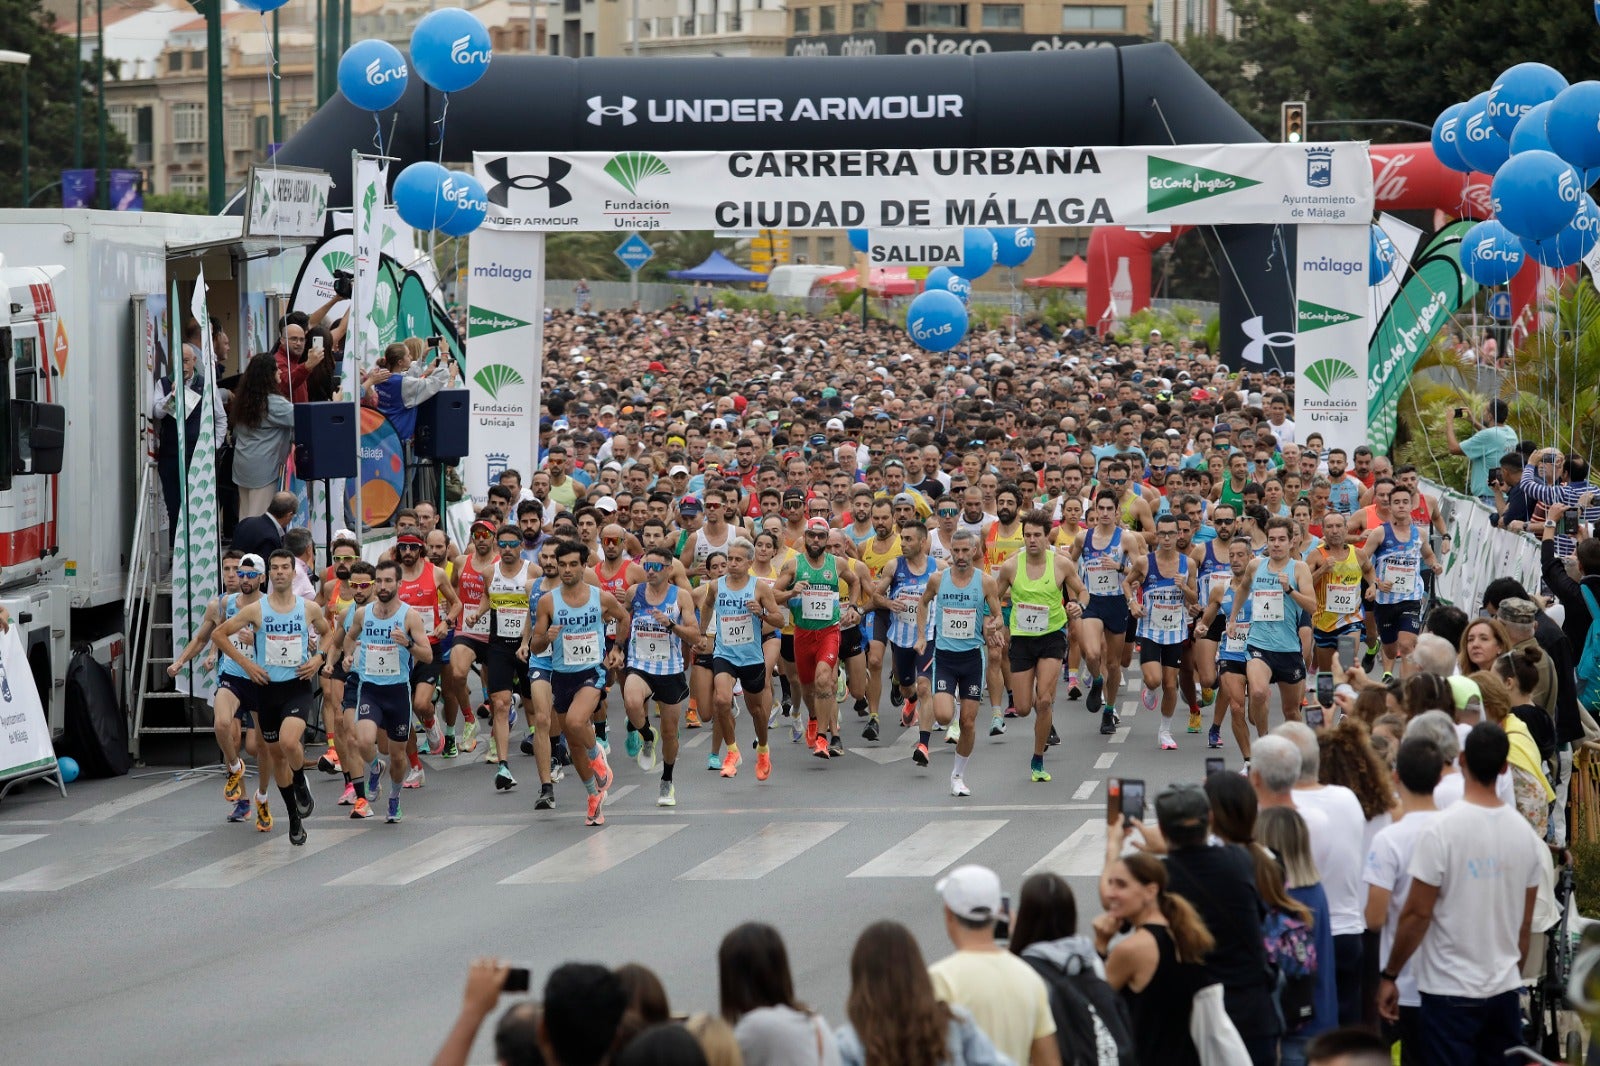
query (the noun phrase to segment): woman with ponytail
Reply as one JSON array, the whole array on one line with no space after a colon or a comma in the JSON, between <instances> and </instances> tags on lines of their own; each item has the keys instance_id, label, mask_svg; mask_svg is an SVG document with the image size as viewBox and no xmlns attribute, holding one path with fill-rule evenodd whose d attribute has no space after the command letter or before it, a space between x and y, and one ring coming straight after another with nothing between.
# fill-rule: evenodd
<instances>
[{"instance_id":1,"label":"woman with ponytail","mask_svg":"<svg viewBox=\"0 0 1600 1066\"><path fill-rule=\"evenodd\" d=\"M1285 1034L1281 1047L1281 1066L1304 1066L1308 1042L1319 1033L1338 1026L1338 1002L1334 961L1335 956L1327 896L1320 882L1320 874L1312 858L1308 827L1298 811L1287 807L1273 807L1261 811L1257 821L1257 835L1262 844L1276 856L1287 879L1288 892L1312 917L1309 933L1313 939L1316 963L1314 974L1308 976L1303 1000L1310 1014Z\"/></svg>"},{"instance_id":2,"label":"woman with ponytail","mask_svg":"<svg viewBox=\"0 0 1600 1066\"><path fill-rule=\"evenodd\" d=\"M1188 1032L1190 1011L1196 991L1211 982L1200 960L1214 948L1215 940L1189 901L1167 890L1167 867L1158 859L1141 852L1118 858L1102 875L1101 890L1107 912L1093 921L1097 951L1106 956L1107 982L1128 1000L1140 1063L1168 1066L1199 1066L1200 1059ZM1120 931L1129 933L1111 948L1111 941Z\"/></svg>"}]
</instances>

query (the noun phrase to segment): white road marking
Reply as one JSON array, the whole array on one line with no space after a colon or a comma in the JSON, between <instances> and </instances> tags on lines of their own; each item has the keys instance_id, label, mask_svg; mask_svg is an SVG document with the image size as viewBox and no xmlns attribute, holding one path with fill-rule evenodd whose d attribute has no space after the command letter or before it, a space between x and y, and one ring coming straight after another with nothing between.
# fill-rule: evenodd
<instances>
[{"instance_id":1,"label":"white road marking","mask_svg":"<svg viewBox=\"0 0 1600 1066\"><path fill-rule=\"evenodd\" d=\"M848 877L931 877L943 870L1007 824L1007 820L982 820L963 819L931 822L849 874Z\"/></svg>"},{"instance_id":2,"label":"white road marking","mask_svg":"<svg viewBox=\"0 0 1600 1066\"><path fill-rule=\"evenodd\" d=\"M711 732L709 728L705 728L686 741L680 741L680 749L689 749L701 747L711 739Z\"/></svg>"},{"instance_id":3,"label":"white road marking","mask_svg":"<svg viewBox=\"0 0 1600 1066\"><path fill-rule=\"evenodd\" d=\"M702 881L750 880L763 877L845 828L845 822L774 822L679 876L677 880Z\"/></svg>"},{"instance_id":4,"label":"white road marking","mask_svg":"<svg viewBox=\"0 0 1600 1066\"><path fill-rule=\"evenodd\" d=\"M0 836L0 852L8 851L36 840L42 839L48 834L9 834Z\"/></svg>"},{"instance_id":5,"label":"white road marking","mask_svg":"<svg viewBox=\"0 0 1600 1066\"><path fill-rule=\"evenodd\" d=\"M526 828L524 823L512 825L470 825L444 830L327 883L331 886L403 886L460 861Z\"/></svg>"},{"instance_id":6,"label":"white road marking","mask_svg":"<svg viewBox=\"0 0 1600 1066\"><path fill-rule=\"evenodd\" d=\"M1025 876L1039 872L1052 872L1064 877L1083 876L1098 876L1104 864L1105 845L1104 820L1099 818L1088 819L1065 839L1025 872Z\"/></svg>"},{"instance_id":7,"label":"white road marking","mask_svg":"<svg viewBox=\"0 0 1600 1066\"><path fill-rule=\"evenodd\" d=\"M1127 726L1121 726L1116 729L1116 733L1109 738L1109 743L1114 744L1121 744L1126 741L1131 731L1131 727Z\"/></svg>"},{"instance_id":8,"label":"white road marking","mask_svg":"<svg viewBox=\"0 0 1600 1066\"><path fill-rule=\"evenodd\" d=\"M0 892L59 890L105 874L175 848L203 836L205 832L171 832L129 835L97 847L92 851L46 865L0 883Z\"/></svg>"},{"instance_id":9,"label":"white road marking","mask_svg":"<svg viewBox=\"0 0 1600 1066\"><path fill-rule=\"evenodd\" d=\"M1093 794L1101 782L1097 779L1091 779L1085 781L1077 788L1072 797L1073 801L1081 801L1089 799Z\"/></svg>"},{"instance_id":10,"label":"white road marking","mask_svg":"<svg viewBox=\"0 0 1600 1066\"><path fill-rule=\"evenodd\" d=\"M243 851L174 879L160 886L164 888L215 889L231 888L347 841L366 831L368 826L322 829L308 833L307 844L298 847L291 845L284 834L276 834Z\"/></svg>"},{"instance_id":11,"label":"white road marking","mask_svg":"<svg viewBox=\"0 0 1600 1066\"><path fill-rule=\"evenodd\" d=\"M1116 760L1118 753L1110 752L1104 752L1099 755L1093 769L1100 770L1110 769Z\"/></svg>"},{"instance_id":12,"label":"white road marking","mask_svg":"<svg viewBox=\"0 0 1600 1066\"><path fill-rule=\"evenodd\" d=\"M603 873L657 845L686 827L682 824L664 825L633 825L595 828L590 837L498 882L506 885L578 883Z\"/></svg>"},{"instance_id":13,"label":"white road marking","mask_svg":"<svg viewBox=\"0 0 1600 1066\"><path fill-rule=\"evenodd\" d=\"M214 786L221 783L221 778L213 776L198 776L185 779L177 779L149 786L124 796L95 805L68 817L65 821L98 823L106 821L126 811L206 781Z\"/></svg>"}]
</instances>

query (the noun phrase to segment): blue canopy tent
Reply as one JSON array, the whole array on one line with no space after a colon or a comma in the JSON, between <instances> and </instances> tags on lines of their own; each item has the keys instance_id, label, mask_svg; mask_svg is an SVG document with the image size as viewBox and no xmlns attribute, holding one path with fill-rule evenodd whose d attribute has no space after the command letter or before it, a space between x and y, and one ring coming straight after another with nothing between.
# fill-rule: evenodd
<instances>
[{"instance_id":1,"label":"blue canopy tent","mask_svg":"<svg viewBox=\"0 0 1600 1066\"><path fill-rule=\"evenodd\" d=\"M750 283L758 283L767 281L767 275L746 269L729 260L719 251L713 251L702 263L690 269L668 272L669 278L694 282Z\"/></svg>"}]
</instances>

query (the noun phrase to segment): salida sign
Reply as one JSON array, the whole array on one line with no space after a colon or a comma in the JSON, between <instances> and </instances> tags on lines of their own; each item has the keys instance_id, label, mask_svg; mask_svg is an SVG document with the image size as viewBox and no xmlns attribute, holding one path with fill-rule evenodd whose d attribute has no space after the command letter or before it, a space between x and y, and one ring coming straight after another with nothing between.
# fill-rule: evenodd
<instances>
[{"instance_id":1,"label":"salida sign","mask_svg":"<svg viewBox=\"0 0 1600 1066\"><path fill-rule=\"evenodd\" d=\"M959 228L938 228L909 230L869 229L867 254L872 266L929 265L961 265L964 255L964 231Z\"/></svg>"}]
</instances>

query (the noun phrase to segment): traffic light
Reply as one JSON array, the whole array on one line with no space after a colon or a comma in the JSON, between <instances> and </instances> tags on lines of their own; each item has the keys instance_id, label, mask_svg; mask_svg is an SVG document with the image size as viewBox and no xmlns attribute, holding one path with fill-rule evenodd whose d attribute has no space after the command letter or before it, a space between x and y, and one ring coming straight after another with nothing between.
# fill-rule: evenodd
<instances>
[{"instance_id":1,"label":"traffic light","mask_svg":"<svg viewBox=\"0 0 1600 1066\"><path fill-rule=\"evenodd\" d=\"M1281 104L1281 139L1288 143L1299 143L1305 140L1306 130L1306 105L1304 101L1287 101Z\"/></svg>"}]
</instances>

